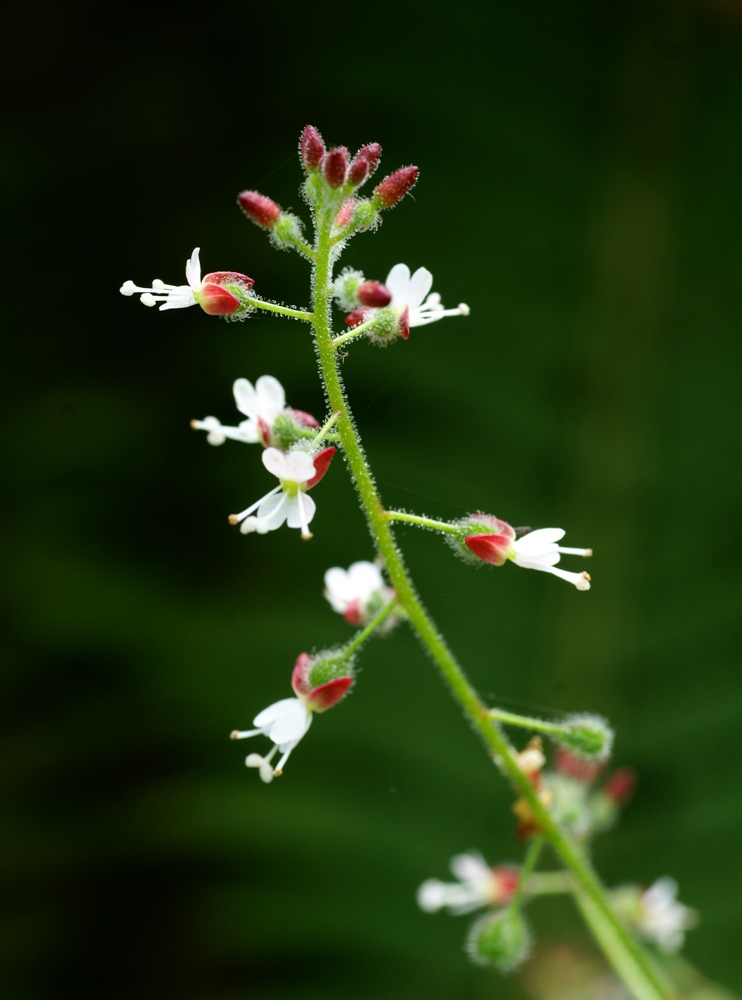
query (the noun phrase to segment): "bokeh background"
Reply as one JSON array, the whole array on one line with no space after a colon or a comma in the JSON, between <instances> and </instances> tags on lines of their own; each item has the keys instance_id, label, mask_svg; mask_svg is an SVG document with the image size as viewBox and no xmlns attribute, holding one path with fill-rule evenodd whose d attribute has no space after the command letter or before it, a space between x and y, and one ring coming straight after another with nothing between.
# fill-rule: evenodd
<instances>
[{"instance_id":1,"label":"bokeh background","mask_svg":"<svg viewBox=\"0 0 742 1000\"><path fill-rule=\"evenodd\" d=\"M232 379L276 374L296 407L323 411L312 345L299 324L262 317L231 326L192 310L159 314L117 294L123 279L181 281L185 259L200 244L205 268L247 271L262 294L305 305L308 275L299 257L277 253L235 207L235 192L254 186L301 213L296 142L309 121L333 144L383 143L383 173L414 161L423 171L413 197L387 216L378 234L352 242L344 261L380 279L397 260L429 267L446 304L468 301L472 315L426 328L385 352L357 344L344 363L345 380L386 502L445 518L484 508L517 524L566 526L570 545L593 545L593 591L584 595L542 574L465 567L435 537L405 529L398 535L424 599L481 693L514 710L603 712L617 728L616 761L636 768L641 785L620 826L597 846L597 862L608 884L676 876L683 900L703 914L684 954L714 979L742 991L739 740L742 686L735 632L742 595L738 555L740 322L742 315L742 9L738 2L630 2L275 10L190 4L111 10L76 2L11 14L6 42L2 182L6 263L3 449L3 656L0 736L3 995L11 1000L244 1000L426 997L430 1000L543 997L530 982L471 967L461 951L467 920L419 913L413 896L425 877L446 877L450 855L476 847L493 862L519 859L508 793L412 636L403 631L367 647L355 695L315 724L279 782L263 787L227 733L287 694L297 653L343 641L350 631L322 600L323 571L373 554L342 463L321 484L311 545L285 529L265 538L240 536L225 519L268 488L256 451L232 443L214 450L187 423L210 412L233 423ZM539 939L591 948L568 901L531 908Z\"/></svg>"}]
</instances>

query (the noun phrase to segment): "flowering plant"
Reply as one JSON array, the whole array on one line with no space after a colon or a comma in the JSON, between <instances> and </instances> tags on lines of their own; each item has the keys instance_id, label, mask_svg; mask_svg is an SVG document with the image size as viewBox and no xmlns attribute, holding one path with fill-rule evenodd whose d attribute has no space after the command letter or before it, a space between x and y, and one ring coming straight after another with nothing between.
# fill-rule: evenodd
<instances>
[{"instance_id":1,"label":"flowering plant","mask_svg":"<svg viewBox=\"0 0 742 1000\"><path fill-rule=\"evenodd\" d=\"M275 702L254 716L252 729L232 731L233 739L267 737L274 745L266 755L251 751L244 762L267 784L282 774L290 755L307 733L314 717L339 704L355 684L357 655L366 642L405 621L417 635L513 793L517 832L526 845L523 860L490 867L478 853L457 854L451 865L456 883L428 879L418 890L418 903L428 913L445 908L457 914L485 908L468 933L468 950L473 960L509 972L527 960L533 937L523 909L539 895L563 891L575 899L600 948L632 994L640 1000L671 1000L676 994L643 940L667 952L680 948L693 913L676 900L676 884L663 878L646 891L624 886L611 893L598 880L588 857L591 838L613 825L633 786L633 777L624 769L598 781L611 752L613 733L604 718L583 712L552 721L517 715L488 704L474 690L419 599L395 542L394 524L409 524L439 534L464 561L502 567L507 562L553 575L585 593L592 586L588 572L561 569L561 556L586 559L591 549L562 546L563 528L518 528L482 510L450 522L384 506L351 414L339 367L347 346L367 343L385 346L408 339L414 329L448 318L469 316L466 303L445 310L428 269L395 264L382 283L350 268L335 274L338 258L356 235L376 229L385 213L402 201L418 180L418 167L405 166L388 175L367 196L360 193L380 164L379 144L364 145L352 158L345 147L327 148L317 129L308 125L301 137L302 194L310 210L314 237L305 239L303 221L257 190L242 191L237 200L246 217L266 231L275 246L297 252L311 267L311 303L306 310L290 308L256 294L254 279L233 271L212 272L201 278L198 248L188 262L184 287L155 280L149 288L126 281L120 290L162 310L198 305L208 314L241 321L260 310L297 319L312 330L328 409L323 425L311 415L287 406L285 392L276 377L238 378L233 387L236 408L246 419L231 427L212 415L191 423L214 446L230 440L261 445L261 464L279 483L228 520L246 534L264 535L287 524L308 541L317 504L309 493L328 472L336 450L341 450L354 481L375 549L375 560L327 569L324 592L332 608L359 630L343 646L298 655L290 677L294 695ZM535 734L521 751L508 738L505 727L517 727ZM547 846L559 867L540 868ZM542 739L551 739L557 748L551 766ZM342 332L335 332L333 309L341 314Z\"/></svg>"}]
</instances>

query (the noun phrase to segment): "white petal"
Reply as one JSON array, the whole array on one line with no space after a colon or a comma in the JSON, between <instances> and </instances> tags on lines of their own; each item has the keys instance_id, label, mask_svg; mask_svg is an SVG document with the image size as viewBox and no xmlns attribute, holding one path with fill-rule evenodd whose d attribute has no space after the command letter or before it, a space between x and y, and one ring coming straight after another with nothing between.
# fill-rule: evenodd
<instances>
[{"instance_id":1,"label":"white petal","mask_svg":"<svg viewBox=\"0 0 742 1000\"><path fill-rule=\"evenodd\" d=\"M186 262L186 275L188 284L192 290L197 291L201 288L200 248L196 247L193 252L190 259Z\"/></svg>"},{"instance_id":2,"label":"white petal","mask_svg":"<svg viewBox=\"0 0 742 1000\"><path fill-rule=\"evenodd\" d=\"M412 276L409 289L407 303L411 310L420 306L430 291L433 281L433 277L430 271L421 266Z\"/></svg>"},{"instance_id":3,"label":"white petal","mask_svg":"<svg viewBox=\"0 0 742 1000\"><path fill-rule=\"evenodd\" d=\"M288 503L287 526L290 528L301 528L303 531L313 518L316 511L316 504L310 496L304 493L301 493L290 499Z\"/></svg>"},{"instance_id":4,"label":"white petal","mask_svg":"<svg viewBox=\"0 0 742 1000\"><path fill-rule=\"evenodd\" d=\"M526 568L535 568L544 569L556 565L560 560L560 554L555 547L551 552L544 552L528 553L524 555L517 552L513 560L516 564Z\"/></svg>"},{"instance_id":5,"label":"white petal","mask_svg":"<svg viewBox=\"0 0 742 1000\"><path fill-rule=\"evenodd\" d=\"M289 500L285 493L281 492L271 496L264 501L257 510L257 524L255 530L262 534L271 530L275 530L282 525L288 516L289 509Z\"/></svg>"},{"instance_id":6,"label":"white petal","mask_svg":"<svg viewBox=\"0 0 742 1000\"><path fill-rule=\"evenodd\" d=\"M262 461L266 469L278 478L283 480L292 478L287 473L287 456L277 448L269 447L262 454Z\"/></svg>"},{"instance_id":7,"label":"white petal","mask_svg":"<svg viewBox=\"0 0 742 1000\"><path fill-rule=\"evenodd\" d=\"M439 910L445 905L447 896L446 888L445 884L436 879L429 879L418 888L417 895L417 901L418 905L423 911L431 913Z\"/></svg>"},{"instance_id":8,"label":"white petal","mask_svg":"<svg viewBox=\"0 0 742 1000\"><path fill-rule=\"evenodd\" d=\"M286 699L281 715L270 724L266 735L277 744L293 743L301 738L308 729L311 719L311 714L304 704L298 699Z\"/></svg>"},{"instance_id":9,"label":"white petal","mask_svg":"<svg viewBox=\"0 0 742 1000\"><path fill-rule=\"evenodd\" d=\"M295 703L299 703L297 698L293 697L280 700L270 705L261 711L253 720L253 725L260 729L265 729L278 719L288 710L291 711L287 707Z\"/></svg>"},{"instance_id":10,"label":"white petal","mask_svg":"<svg viewBox=\"0 0 742 1000\"><path fill-rule=\"evenodd\" d=\"M392 296L392 301L391 305L395 307L402 307L407 304L407 298L409 290L410 278L410 271L407 265L400 263L393 266L388 275L385 283Z\"/></svg>"},{"instance_id":11,"label":"white petal","mask_svg":"<svg viewBox=\"0 0 742 1000\"><path fill-rule=\"evenodd\" d=\"M464 853L453 857L450 864L451 869L456 878L463 882L488 882L491 878L491 870L480 854Z\"/></svg>"},{"instance_id":12,"label":"white petal","mask_svg":"<svg viewBox=\"0 0 742 1000\"><path fill-rule=\"evenodd\" d=\"M249 417L256 417L259 412L258 407L257 394L255 389L251 383L246 378L238 378L233 385L233 390L236 406L240 412Z\"/></svg>"},{"instance_id":13,"label":"white petal","mask_svg":"<svg viewBox=\"0 0 742 1000\"><path fill-rule=\"evenodd\" d=\"M257 422L249 419L241 422L238 426L238 430L240 434L240 439L245 441L247 443L257 443L260 439Z\"/></svg>"},{"instance_id":14,"label":"white petal","mask_svg":"<svg viewBox=\"0 0 742 1000\"><path fill-rule=\"evenodd\" d=\"M531 555L543 551L548 551L550 546L563 538L565 531L559 528L542 528L528 533L514 542L513 545L517 552Z\"/></svg>"},{"instance_id":15,"label":"white petal","mask_svg":"<svg viewBox=\"0 0 742 1000\"><path fill-rule=\"evenodd\" d=\"M351 590L351 598L357 598L361 600L365 600L378 590L384 588L384 580L378 567L373 563L366 561L359 561L350 566L348 572L348 580Z\"/></svg>"},{"instance_id":16,"label":"white petal","mask_svg":"<svg viewBox=\"0 0 742 1000\"><path fill-rule=\"evenodd\" d=\"M258 378L255 386L258 403L258 412L267 422L271 423L285 407L286 403L284 390L280 382L272 376L265 375Z\"/></svg>"},{"instance_id":17,"label":"white petal","mask_svg":"<svg viewBox=\"0 0 742 1000\"><path fill-rule=\"evenodd\" d=\"M313 459L307 452L301 451L294 451L288 453L285 457L285 470L281 478L294 482L301 483L306 482L314 477L316 473Z\"/></svg>"}]
</instances>

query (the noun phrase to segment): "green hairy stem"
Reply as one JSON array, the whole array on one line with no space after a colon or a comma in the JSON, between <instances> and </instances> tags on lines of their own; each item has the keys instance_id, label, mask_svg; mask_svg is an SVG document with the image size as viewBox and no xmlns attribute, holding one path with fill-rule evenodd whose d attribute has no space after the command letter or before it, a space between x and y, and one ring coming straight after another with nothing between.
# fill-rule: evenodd
<instances>
[{"instance_id":1,"label":"green hairy stem","mask_svg":"<svg viewBox=\"0 0 742 1000\"><path fill-rule=\"evenodd\" d=\"M568 870L578 904L596 940L620 977L638 1000L677 1000L677 996L638 943L616 918L604 890L583 850L555 822L530 781L519 766L513 750L488 706L481 701L420 601L395 543L391 521L402 521L442 530L451 529L443 523L402 513L385 511L359 438L339 375L337 346L351 340L358 331L333 339L330 316L332 292L334 250L331 234L334 210L320 208L316 213L317 228L313 267L313 325L324 387L331 411L337 418L335 429L345 452L374 544L385 565L388 576L411 626L438 668L445 682L495 763L512 785L518 796L527 802L540 833Z\"/></svg>"}]
</instances>

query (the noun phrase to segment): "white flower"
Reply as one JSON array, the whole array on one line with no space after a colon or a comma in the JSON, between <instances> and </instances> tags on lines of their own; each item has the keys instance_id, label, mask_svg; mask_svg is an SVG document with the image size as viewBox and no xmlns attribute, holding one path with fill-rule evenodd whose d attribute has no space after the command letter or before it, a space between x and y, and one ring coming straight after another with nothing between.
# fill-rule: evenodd
<instances>
[{"instance_id":1,"label":"white flower","mask_svg":"<svg viewBox=\"0 0 742 1000\"><path fill-rule=\"evenodd\" d=\"M579 590L590 590L590 576L585 572L579 573L565 571L556 567L562 554L576 555L586 557L592 555L592 549L563 547L556 544L564 536L565 530L558 528L543 528L530 532L511 542L509 556L516 564L522 567L545 571L571 583Z\"/></svg>"},{"instance_id":2,"label":"white flower","mask_svg":"<svg viewBox=\"0 0 742 1000\"><path fill-rule=\"evenodd\" d=\"M257 379L254 387L246 378L240 378L235 381L233 389L237 409L248 418L235 427L223 425L215 416L208 416L201 420L191 420L191 428L198 430L204 430L208 432L207 442L211 445L222 445L227 438L247 443L264 443L269 440L274 421L285 410L285 392L279 381L272 376L264 375Z\"/></svg>"},{"instance_id":3,"label":"white flower","mask_svg":"<svg viewBox=\"0 0 742 1000\"><path fill-rule=\"evenodd\" d=\"M445 907L451 914L464 914L480 907L502 905L510 899L517 885L519 876L518 870L510 866L500 866L494 869L487 865L481 854L465 853L452 858L450 867L458 881L454 883L445 883L435 879L426 880L419 888L417 894L418 905L426 912L435 912Z\"/></svg>"},{"instance_id":4,"label":"white flower","mask_svg":"<svg viewBox=\"0 0 742 1000\"><path fill-rule=\"evenodd\" d=\"M352 563L347 571L339 567L332 567L325 574L325 596L334 610L343 615L352 624L357 625L364 624L396 595L394 590L387 586L379 569L374 563L366 561Z\"/></svg>"},{"instance_id":5,"label":"white flower","mask_svg":"<svg viewBox=\"0 0 742 1000\"><path fill-rule=\"evenodd\" d=\"M655 942L661 950L667 953L676 952L682 947L686 930L694 926L697 921L696 912L677 901L678 886L675 880L669 877L663 877L654 882L641 896L639 903L639 932L646 938Z\"/></svg>"},{"instance_id":6,"label":"white flower","mask_svg":"<svg viewBox=\"0 0 742 1000\"><path fill-rule=\"evenodd\" d=\"M307 731L311 723L312 713L300 698L287 698L272 704L258 714L253 721L254 729L246 731L235 730L231 734L231 739L242 739L257 735L267 735L275 745L269 753L264 757L256 753L249 754L246 759L246 766L258 768L261 779L267 783L281 774L290 754ZM272 763L273 759L278 752L282 755L274 769Z\"/></svg>"},{"instance_id":7,"label":"white flower","mask_svg":"<svg viewBox=\"0 0 742 1000\"><path fill-rule=\"evenodd\" d=\"M136 286L133 281L129 280L124 283L120 289L121 294L128 296L137 293L141 293L140 300L145 306L155 306L157 302L161 302L160 310L183 308L197 304L197 295L201 288L200 248L196 247L186 265L186 277L189 284L178 286L166 283L158 279L154 279L150 288Z\"/></svg>"},{"instance_id":8,"label":"white flower","mask_svg":"<svg viewBox=\"0 0 742 1000\"><path fill-rule=\"evenodd\" d=\"M304 539L312 538L308 526L314 515L316 508L314 501L306 494L309 484L318 474L312 457L305 451L298 450L285 453L276 448L268 447L261 456L265 468L279 479L280 483L260 499L238 514L230 515L230 523L235 524L242 522L241 531L245 533L256 532L262 534L278 528L285 522L292 528L300 528ZM250 517L254 512L258 513L256 517Z\"/></svg>"},{"instance_id":9,"label":"white flower","mask_svg":"<svg viewBox=\"0 0 742 1000\"><path fill-rule=\"evenodd\" d=\"M433 280L432 274L425 268L419 268L412 276L408 265L400 263L393 266L387 277L385 284L392 296L392 300L389 307L398 312L402 318L405 310L409 310L407 324L409 328L426 325L441 319L446 316L469 315L470 309L464 302L454 309L444 310L438 293L430 293ZM404 329L403 318L401 324Z\"/></svg>"}]
</instances>

